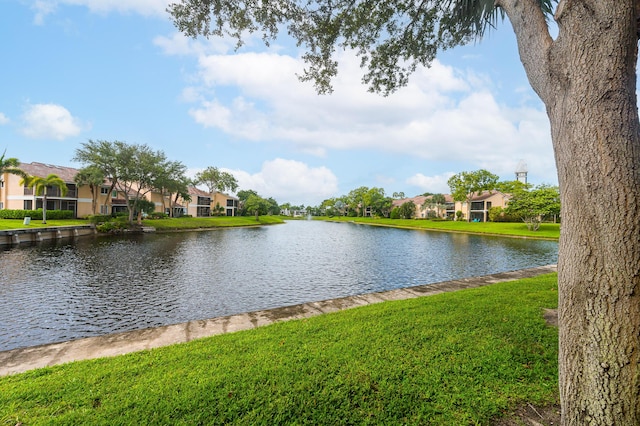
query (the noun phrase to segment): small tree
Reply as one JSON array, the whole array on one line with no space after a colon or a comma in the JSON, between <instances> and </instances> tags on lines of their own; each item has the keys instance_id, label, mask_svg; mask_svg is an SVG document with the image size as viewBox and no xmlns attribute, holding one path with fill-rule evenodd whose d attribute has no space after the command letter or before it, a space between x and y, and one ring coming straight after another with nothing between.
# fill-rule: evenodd
<instances>
[{"instance_id":1,"label":"small tree","mask_svg":"<svg viewBox=\"0 0 640 426\"><path fill-rule=\"evenodd\" d=\"M546 216L559 214L560 210L560 199L558 187L553 186L541 185L532 190L516 192L509 201L506 211L507 214L516 216L520 218L527 224L527 228L532 231L537 231L542 221Z\"/></svg>"},{"instance_id":2,"label":"small tree","mask_svg":"<svg viewBox=\"0 0 640 426\"><path fill-rule=\"evenodd\" d=\"M401 218L406 219L412 219L415 215L415 209L416 207L414 202L412 201L407 201L400 206L398 212Z\"/></svg>"},{"instance_id":3,"label":"small tree","mask_svg":"<svg viewBox=\"0 0 640 426\"><path fill-rule=\"evenodd\" d=\"M246 200L244 204L245 210L249 213L255 215L255 219L258 220L260 214L264 215L267 214L271 205L269 201L257 195L251 194Z\"/></svg>"},{"instance_id":4,"label":"small tree","mask_svg":"<svg viewBox=\"0 0 640 426\"><path fill-rule=\"evenodd\" d=\"M94 165L91 165L79 170L79 171L74 178L74 182L79 186L83 186L87 185L89 186L92 198L92 214L97 214L97 209L98 197L100 193L100 189L103 184L105 179L103 171L98 167Z\"/></svg>"},{"instance_id":5,"label":"small tree","mask_svg":"<svg viewBox=\"0 0 640 426\"><path fill-rule=\"evenodd\" d=\"M50 187L59 189L60 193L62 196L66 195L68 189L65 182L58 176L54 174L49 174L46 178L33 176L27 176L20 181L21 184L34 190L34 196L43 196L43 218L42 223L46 225L47 197L47 189Z\"/></svg>"},{"instance_id":6,"label":"small tree","mask_svg":"<svg viewBox=\"0 0 640 426\"><path fill-rule=\"evenodd\" d=\"M195 177L195 183L207 186L209 193L212 194L217 191L220 192L225 192L228 190L234 192L238 189L238 184L236 178L230 173L221 171L216 167L211 166L202 171L197 173Z\"/></svg>"}]
</instances>

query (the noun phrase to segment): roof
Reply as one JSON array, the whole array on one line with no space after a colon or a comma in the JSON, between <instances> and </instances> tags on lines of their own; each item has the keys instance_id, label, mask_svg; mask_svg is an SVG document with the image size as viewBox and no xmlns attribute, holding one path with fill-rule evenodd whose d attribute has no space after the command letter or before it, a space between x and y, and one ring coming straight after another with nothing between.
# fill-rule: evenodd
<instances>
[{"instance_id":1,"label":"roof","mask_svg":"<svg viewBox=\"0 0 640 426\"><path fill-rule=\"evenodd\" d=\"M74 168L54 165L35 162L31 163L20 163L19 168L31 176L46 178L49 174L54 174L61 178L64 182L70 183L74 183L74 178L80 170Z\"/></svg>"},{"instance_id":2,"label":"roof","mask_svg":"<svg viewBox=\"0 0 640 426\"><path fill-rule=\"evenodd\" d=\"M476 194L472 197L471 201L482 201L495 195L498 194L502 195L504 197L509 195L496 190L492 190L494 191L484 191L480 194Z\"/></svg>"},{"instance_id":3,"label":"roof","mask_svg":"<svg viewBox=\"0 0 640 426\"><path fill-rule=\"evenodd\" d=\"M194 195L202 197L207 197L211 198L211 194L194 186L189 186L188 189L188 191L190 195Z\"/></svg>"},{"instance_id":4,"label":"roof","mask_svg":"<svg viewBox=\"0 0 640 426\"><path fill-rule=\"evenodd\" d=\"M408 198L393 200L392 205L394 207L398 207L407 202L413 201L416 206L420 206L425 204L429 200L433 197L431 196L426 196L420 195L410 198ZM448 203L453 202L453 198L448 194L443 194L446 202Z\"/></svg>"}]
</instances>

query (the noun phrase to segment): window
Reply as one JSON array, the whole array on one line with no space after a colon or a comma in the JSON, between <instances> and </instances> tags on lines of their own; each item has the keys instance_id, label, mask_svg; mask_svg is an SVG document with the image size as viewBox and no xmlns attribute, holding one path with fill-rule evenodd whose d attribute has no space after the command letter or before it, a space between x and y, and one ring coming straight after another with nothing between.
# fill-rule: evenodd
<instances>
[{"instance_id":1,"label":"window","mask_svg":"<svg viewBox=\"0 0 640 426\"><path fill-rule=\"evenodd\" d=\"M100 190L101 195L107 195L109 192L109 188L107 187L101 187L101 192Z\"/></svg>"},{"instance_id":2,"label":"window","mask_svg":"<svg viewBox=\"0 0 640 426\"><path fill-rule=\"evenodd\" d=\"M3 202L0 202L0 210L4 208L3 206Z\"/></svg>"},{"instance_id":3,"label":"window","mask_svg":"<svg viewBox=\"0 0 640 426\"><path fill-rule=\"evenodd\" d=\"M107 215L108 213L108 206L102 205L100 205L100 214L103 215Z\"/></svg>"},{"instance_id":4,"label":"window","mask_svg":"<svg viewBox=\"0 0 640 426\"><path fill-rule=\"evenodd\" d=\"M472 202L471 205L471 210L484 210L484 202L480 201L482 202Z\"/></svg>"},{"instance_id":5,"label":"window","mask_svg":"<svg viewBox=\"0 0 640 426\"><path fill-rule=\"evenodd\" d=\"M32 200L24 200L23 209L26 210L32 210L33 203Z\"/></svg>"}]
</instances>

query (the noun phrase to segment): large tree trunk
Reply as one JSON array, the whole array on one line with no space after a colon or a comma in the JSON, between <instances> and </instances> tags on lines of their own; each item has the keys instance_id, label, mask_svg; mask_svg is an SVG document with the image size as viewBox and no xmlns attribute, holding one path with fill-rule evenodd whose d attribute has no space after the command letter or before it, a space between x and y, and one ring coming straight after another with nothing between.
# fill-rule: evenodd
<instances>
[{"instance_id":1,"label":"large tree trunk","mask_svg":"<svg viewBox=\"0 0 640 426\"><path fill-rule=\"evenodd\" d=\"M556 12L559 34L555 41L549 37L537 0L499 0L511 21L517 36L520 55L531 84L545 104L550 120L560 188L562 226L558 266L560 339L559 372L563 425L640 425L640 195L640 128L636 100L637 26L634 0L601 0L561 1Z\"/></svg>"}]
</instances>

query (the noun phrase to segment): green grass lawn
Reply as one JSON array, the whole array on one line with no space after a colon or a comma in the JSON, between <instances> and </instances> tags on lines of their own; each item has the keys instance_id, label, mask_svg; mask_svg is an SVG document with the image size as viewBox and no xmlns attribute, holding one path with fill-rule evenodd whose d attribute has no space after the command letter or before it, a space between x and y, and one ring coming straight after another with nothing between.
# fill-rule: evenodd
<instances>
[{"instance_id":1,"label":"green grass lawn","mask_svg":"<svg viewBox=\"0 0 640 426\"><path fill-rule=\"evenodd\" d=\"M490 420L526 403L542 405L557 401L557 329L545 325L542 309L557 307L557 274L409 300L382 303L302 320L280 323L249 331L222 335L183 344L106 359L78 362L0 378L0 424L85 424L120 425L143 424L226 424L251 425L298 424L368 424L489 425Z\"/></svg>"},{"instance_id":2,"label":"green grass lawn","mask_svg":"<svg viewBox=\"0 0 640 426\"><path fill-rule=\"evenodd\" d=\"M143 220L143 225L155 227L157 231L168 230L179 230L198 229L222 227L255 226L260 225L285 223L279 216L259 216L258 220L253 216L238 216L234 217L224 216L215 216L213 217L189 217L158 219L149 219Z\"/></svg>"},{"instance_id":3,"label":"green grass lawn","mask_svg":"<svg viewBox=\"0 0 640 426\"><path fill-rule=\"evenodd\" d=\"M487 234L517 236L522 237L552 239L558 239L560 232L560 224L547 223L543 223L538 231L529 231L525 223L519 222L515 223L505 222L477 222L455 221L438 221L426 220L404 219L366 218L360 217L323 217L315 219L350 222L407 228L457 232Z\"/></svg>"},{"instance_id":4,"label":"green grass lawn","mask_svg":"<svg viewBox=\"0 0 640 426\"><path fill-rule=\"evenodd\" d=\"M87 225L90 223L86 220L80 219L75 219L53 220L47 219L47 224L42 224L42 220L37 220L32 219L29 225L23 225L23 219L0 219L0 230L25 229L32 229L45 227L60 226Z\"/></svg>"}]
</instances>

